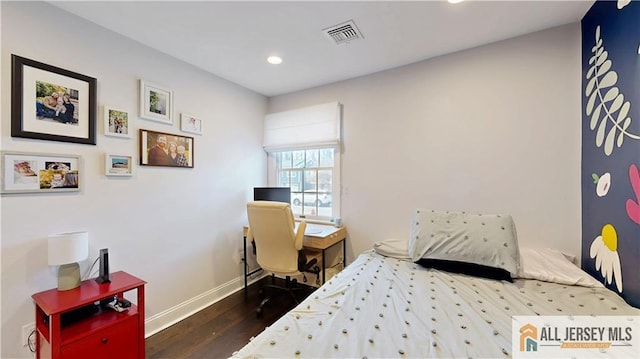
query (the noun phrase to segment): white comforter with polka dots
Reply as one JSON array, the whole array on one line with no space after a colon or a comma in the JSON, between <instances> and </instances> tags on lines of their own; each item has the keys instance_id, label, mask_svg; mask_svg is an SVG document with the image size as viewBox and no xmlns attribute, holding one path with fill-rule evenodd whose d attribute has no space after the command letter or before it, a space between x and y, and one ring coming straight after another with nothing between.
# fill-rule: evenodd
<instances>
[{"instance_id":1,"label":"white comforter with polka dots","mask_svg":"<svg viewBox=\"0 0 640 359\"><path fill-rule=\"evenodd\" d=\"M619 296L605 288L591 288L520 279L512 283L449 273L422 267L412 262L378 255L372 251L363 253L350 265L233 355L236 358L436 358L470 357L477 358L511 358L511 337L512 315L640 315L640 311L626 304Z\"/></svg>"}]
</instances>

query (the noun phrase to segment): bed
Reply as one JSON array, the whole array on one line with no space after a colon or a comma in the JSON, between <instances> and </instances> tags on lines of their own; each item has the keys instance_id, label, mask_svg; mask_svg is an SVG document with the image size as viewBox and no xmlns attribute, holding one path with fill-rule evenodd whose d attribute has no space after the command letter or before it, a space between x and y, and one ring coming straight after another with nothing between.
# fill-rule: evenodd
<instances>
[{"instance_id":1,"label":"bed","mask_svg":"<svg viewBox=\"0 0 640 359\"><path fill-rule=\"evenodd\" d=\"M515 227L510 216L489 217L455 213L418 210L413 219L410 240L377 241L373 249L360 254L351 264L234 354L234 358L276 357L351 358L450 358L454 357L505 358L513 356L512 339L512 316L566 316L615 315L637 321L640 311L628 305L618 296L574 265L569 257L556 250L520 248L515 240ZM482 263L497 263L511 278L495 278L495 273L486 274L474 258L469 258L469 243L472 239L495 250L496 240L507 252L496 255L494 250L471 248ZM638 345L620 349L629 357L637 357ZM460 269L451 267L463 262L473 266ZM509 256L515 261L516 267L511 267ZM494 227L488 232L484 227L489 225ZM465 246L454 244L459 239ZM433 239L442 236L442 242ZM501 233L488 233L496 229Z\"/></svg>"}]
</instances>

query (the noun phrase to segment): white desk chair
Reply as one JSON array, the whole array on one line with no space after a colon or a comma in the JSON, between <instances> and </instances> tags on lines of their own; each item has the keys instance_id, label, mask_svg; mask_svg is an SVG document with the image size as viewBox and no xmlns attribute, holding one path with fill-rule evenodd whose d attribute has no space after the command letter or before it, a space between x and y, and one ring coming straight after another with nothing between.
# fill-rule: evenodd
<instances>
[{"instance_id":1,"label":"white desk chair","mask_svg":"<svg viewBox=\"0 0 640 359\"><path fill-rule=\"evenodd\" d=\"M302 248L306 223L301 221L297 228L294 232L295 225L293 215L289 203L266 201L255 201L247 203L247 210L249 225L247 240L254 240L256 248L256 259L261 268L272 273L272 284L263 286L261 290L261 295L267 287L280 290L279 294L288 293L298 305L299 302L293 292L297 290L308 289L305 287L298 287L295 279L291 280L291 276L301 275L303 271L307 271L314 265L317 260L313 259L309 262L300 261L299 252ZM263 299L256 311L258 316L262 314L264 305L276 295ZM285 286L275 286L275 274L285 277Z\"/></svg>"}]
</instances>

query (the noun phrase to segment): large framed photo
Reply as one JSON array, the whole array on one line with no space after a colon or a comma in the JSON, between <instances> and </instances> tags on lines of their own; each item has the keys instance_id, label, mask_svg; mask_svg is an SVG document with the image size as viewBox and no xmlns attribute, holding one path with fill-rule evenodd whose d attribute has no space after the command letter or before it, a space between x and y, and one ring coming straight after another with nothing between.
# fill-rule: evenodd
<instances>
[{"instance_id":1,"label":"large framed photo","mask_svg":"<svg viewBox=\"0 0 640 359\"><path fill-rule=\"evenodd\" d=\"M2 179L2 193L42 193L76 191L80 191L80 157L75 155L44 154L40 153L12 152L4 151L1 153Z\"/></svg>"},{"instance_id":2,"label":"large framed photo","mask_svg":"<svg viewBox=\"0 0 640 359\"><path fill-rule=\"evenodd\" d=\"M114 108L108 105L104 105L104 113L103 117L104 129L104 134L108 136L126 138L131 138L131 132L129 120L129 115L127 111Z\"/></svg>"},{"instance_id":3,"label":"large framed photo","mask_svg":"<svg viewBox=\"0 0 640 359\"><path fill-rule=\"evenodd\" d=\"M155 121L167 124L173 124L173 92L170 90L164 89L158 85L140 79L140 117L144 119Z\"/></svg>"},{"instance_id":4,"label":"large framed photo","mask_svg":"<svg viewBox=\"0 0 640 359\"><path fill-rule=\"evenodd\" d=\"M12 54L12 94L11 137L17 137L96 145L96 88L97 80L91 77L18 56Z\"/></svg>"},{"instance_id":5,"label":"large framed photo","mask_svg":"<svg viewBox=\"0 0 640 359\"><path fill-rule=\"evenodd\" d=\"M182 113L181 116L181 131L195 134L202 135L202 120L190 115Z\"/></svg>"},{"instance_id":6,"label":"large framed photo","mask_svg":"<svg viewBox=\"0 0 640 359\"><path fill-rule=\"evenodd\" d=\"M194 168L194 139L191 137L140 129L140 164L144 166L184 167Z\"/></svg>"},{"instance_id":7,"label":"large framed photo","mask_svg":"<svg viewBox=\"0 0 640 359\"><path fill-rule=\"evenodd\" d=\"M133 176L133 157L128 155L105 154L105 175L110 176Z\"/></svg>"}]
</instances>

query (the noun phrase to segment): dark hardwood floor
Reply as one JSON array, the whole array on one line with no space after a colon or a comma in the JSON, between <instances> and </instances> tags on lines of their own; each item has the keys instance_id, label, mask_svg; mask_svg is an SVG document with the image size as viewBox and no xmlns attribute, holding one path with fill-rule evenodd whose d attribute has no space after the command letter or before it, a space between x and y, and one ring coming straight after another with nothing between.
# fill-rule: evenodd
<instances>
[{"instance_id":1,"label":"dark hardwood floor","mask_svg":"<svg viewBox=\"0 0 640 359\"><path fill-rule=\"evenodd\" d=\"M256 309L261 301L259 291L261 285L271 283L271 278L267 277L250 285L247 298L241 290L201 311L146 339L146 355L147 359L210 358L227 358L246 344L250 338L259 334L265 327L270 325L295 305L294 301L287 295L278 296L268 303L261 318L257 318ZM304 290L297 293L300 301L314 290L311 286L308 290ZM276 284L283 284L284 280L276 279Z\"/></svg>"}]
</instances>

